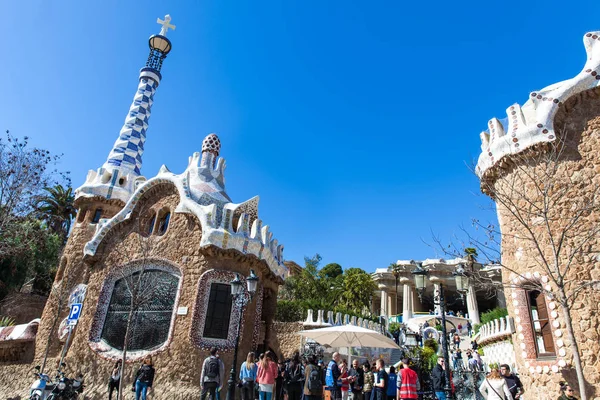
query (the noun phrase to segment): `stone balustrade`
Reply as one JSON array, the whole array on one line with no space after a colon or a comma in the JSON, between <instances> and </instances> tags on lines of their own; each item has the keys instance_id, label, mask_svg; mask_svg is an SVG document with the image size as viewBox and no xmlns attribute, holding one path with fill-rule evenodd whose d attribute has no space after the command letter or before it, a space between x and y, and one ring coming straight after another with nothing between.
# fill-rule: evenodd
<instances>
[{"instance_id":1,"label":"stone balustrade","mask_svg":"<svg viewBox=\"0 0 600 400\"><path fill-rule=\"evenodd\" d=\"M319 327L338 326L348 324L374 330L379 332L382 328L381 324L358 317L345 314L343 316L341 312L335 313L331 311L317 310L317 318L315 322L314 317L314 310L308 308L307 313L307 317L302 326Z\"/></svg>"},{"instance_id":2,"label":"stone balustrade","mask_svg":"<svg viewBox=\"0 0 600 400\"><path fill-rule=\"evenodd\" d=\"M479 337L478 342L482 343L500 340L512 335L515 331L514 321L512 317L507 316L499 318L480 326L479 333Z\"/></svg>"}]
</instances>

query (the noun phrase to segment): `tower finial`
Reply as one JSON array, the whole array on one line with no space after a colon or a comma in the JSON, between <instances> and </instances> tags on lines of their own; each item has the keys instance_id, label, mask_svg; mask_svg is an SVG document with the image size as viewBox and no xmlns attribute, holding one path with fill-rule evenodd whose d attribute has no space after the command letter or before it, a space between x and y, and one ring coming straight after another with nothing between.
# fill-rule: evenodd
<instances>
[{"instance_id":1,"label":"tower finial","mask_svg":"<svg viewBox=\"0 0 600 400\"><path fill-rule=\"evenodd\" d=\"M171 24L170 25L171 17L168 13L167 16L166 14L163 21L159 18L157 18L157 23L161 25L163 25L159 34L166 37L169 28L170 29L175 30L176 26Z\"/></svg>"}]
</instances>

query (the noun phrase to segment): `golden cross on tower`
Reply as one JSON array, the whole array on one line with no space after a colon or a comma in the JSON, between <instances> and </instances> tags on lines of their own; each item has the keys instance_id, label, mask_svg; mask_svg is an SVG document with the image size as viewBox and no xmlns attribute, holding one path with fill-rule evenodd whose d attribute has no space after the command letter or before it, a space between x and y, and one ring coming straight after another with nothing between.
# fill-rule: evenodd
<instances>
[{"instance_id":1,"label":"golden cross on tower","mask_svg":"<svg viewBox=\"0 0 600 400\"><path fill-rule=\"evenodd\" d=\"M175 30L176 26L171 24L170 25L171 18L169 14L165 15L164 20L157 18L157 23L161 25L163 25L159 34L166 37L168 29L170 29Z\"/></svg>"}]
</instances>

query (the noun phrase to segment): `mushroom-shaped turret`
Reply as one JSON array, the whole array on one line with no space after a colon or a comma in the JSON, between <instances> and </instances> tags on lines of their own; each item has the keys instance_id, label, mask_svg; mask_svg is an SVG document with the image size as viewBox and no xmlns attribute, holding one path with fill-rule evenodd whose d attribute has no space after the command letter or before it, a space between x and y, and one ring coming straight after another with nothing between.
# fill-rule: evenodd
<instances>
[{"instance_id":1,"label":"mushroom-shaped turret","mask_svg":"<svg viewBox=\"0 0 600 400\"><path fill-rule=\"evenodd\" d=\"M213 153L215 157L218 157L220 153L221 145L221 144L220 140L216 134L212 133L205 137L203 141L202 146L202 153L207 152Z\"/></svg>"}]
</instances>

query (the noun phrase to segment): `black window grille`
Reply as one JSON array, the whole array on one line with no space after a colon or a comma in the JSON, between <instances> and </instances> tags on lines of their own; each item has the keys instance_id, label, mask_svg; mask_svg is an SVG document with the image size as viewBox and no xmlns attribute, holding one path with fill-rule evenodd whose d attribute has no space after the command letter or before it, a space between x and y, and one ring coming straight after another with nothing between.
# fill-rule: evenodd
<instances>
[{"instance_id":1,"label":"black window grille","mask_svg":"<svg viewBox=\"0 0 600 400\"><path fill-rule=\"evenodd\" d=\"M103 209L100 208L96 209L92 220L93 225L94 224L97 224L101 218L102 214L102 210Z\"/></svg>"},{"instance_id":2,"label":"black window grille","mask_svg":"<svg viewBox=\"0 0 600 400\"><path fill-rule=\"evenodd\" d=\"M228 335L232 302L230 285L219 283L212 283L210 291L208 306L203 336L209 338L226 339Z\"/></svg>"},{"instance_id":3,"label":"black window grille","mask_svg":"<svg viewBox=\"0 0 600 400\"><path fill-rule=\"evenodd\" d=\"M168 212L164 215L163 215L159 222L158 233L160 235L164 234L166 231L168 227L170 219L170 212Z\"/></svg>"},{"instance_id":4,"label":"black window grille","mask_svg":"<svg viewBox=\"0 0 600 400\"><path fill-rule=\"evenodd\" d=\"M115 349L122 350L125 338L129 313L132 307L134 311L130 328L131 333L127 349L131 351L142 350L151 350L161 346L168 338L179 280L179 277L167 272L158 270L144 270L140 278L140 271L116 281L112 294L102 332L101 337L105 342ZM133 296L136 286L139 286L138 296Z\"/></svg>"}]
</instances>

